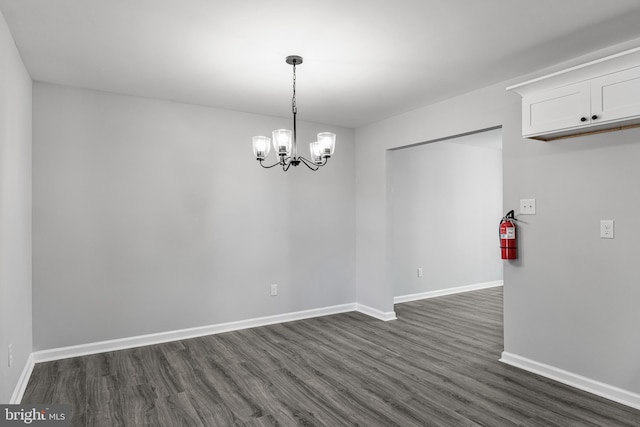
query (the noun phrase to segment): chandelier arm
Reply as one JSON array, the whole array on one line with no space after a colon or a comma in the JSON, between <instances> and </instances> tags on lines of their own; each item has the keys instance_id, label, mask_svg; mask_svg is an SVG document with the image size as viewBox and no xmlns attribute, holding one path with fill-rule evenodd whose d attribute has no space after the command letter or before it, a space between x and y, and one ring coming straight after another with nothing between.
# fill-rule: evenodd
<instances>
[{"instance_id":1,"label":"chandelier arm","mask_svg":"<svg viewBox=\"0 0 640 427\"><path fill-rule=\"evenodd\" d=\"M274 164L269 166L265 166L262 159L258 159L260 164L263 168L272 168L274 167L282 164L282 162L278 162Z\"/></svg>"},{"instance_id":2,"label":"chandelier arm","mask_svg":"<svg viewBox=\"0 0 640 427\"><path fill-rule=\"evenodd\" d=\"M310 163L319 167L325 166L328 162L328 157L323 157L323 159L322 163L317 163L305 158L301 156L299 156L299 159Z\"/></svg>"},{"instance_id":3,"label":"chandelier arm","mask_svg":"<svg viewBox=\"0 0 640 427\"><path fill-rule=\"evenodd\" d=\"M325 162L321 164L317 164L299 155L298 160L299 160L312 171L316 171L322 166L326 164L326 159Z\"/></svg>"}]
</instances>

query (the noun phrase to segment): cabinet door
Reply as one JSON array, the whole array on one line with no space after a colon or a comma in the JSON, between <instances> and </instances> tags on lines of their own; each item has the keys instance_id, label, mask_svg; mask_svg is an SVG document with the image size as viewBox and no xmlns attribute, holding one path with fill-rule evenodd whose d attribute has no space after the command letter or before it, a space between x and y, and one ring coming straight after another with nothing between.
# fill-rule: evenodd
<instances>
[{"instance_id":1,"label":"cabinet door","mask_svg":"<svg viewBox=\"0 0 640 427\"><path fill-rule=\"evenodd\" d=\"M546 92L533 94L523 98L523 109L522 130L524 136L536 135L579 126L590 123L590 85L589 80L551 90Z\"/></svg>"},{"instance_id":2,"label":"cabinet door","mask_svg":"<svg viewBox=\"0 0 640 427\"><path fill-rule=\"evenodd\" d=\"M592 113L596 118L591 122L595 123L629 119L635 116L640 116L640 68L639 66L593 79L591 84L592 94L591 100L592 102Z\"/></svg>"}]
</instances>

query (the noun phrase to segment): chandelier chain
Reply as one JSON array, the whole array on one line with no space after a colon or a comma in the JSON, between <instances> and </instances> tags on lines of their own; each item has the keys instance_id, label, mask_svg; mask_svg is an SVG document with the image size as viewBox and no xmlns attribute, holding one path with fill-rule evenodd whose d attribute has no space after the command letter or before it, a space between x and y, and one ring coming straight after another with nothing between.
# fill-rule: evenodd
<instances>
[{"instance_id":1,"label":"chandelier chain","mask_svg":"<svg viewBox=\"0 0 640 427\"><path fill-rule=\"evenodd\" d=\"M293 86L292 107L292 113L295 114L297 113L296 94L296 65L294 61L293 66Z\"/></svg>"}]
</instances>

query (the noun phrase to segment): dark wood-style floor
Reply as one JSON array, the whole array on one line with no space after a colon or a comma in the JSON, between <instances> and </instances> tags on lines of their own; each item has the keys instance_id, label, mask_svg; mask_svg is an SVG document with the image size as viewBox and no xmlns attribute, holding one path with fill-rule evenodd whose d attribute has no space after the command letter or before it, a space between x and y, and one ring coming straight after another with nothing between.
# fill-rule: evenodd
<instances>
[{"instance_id":1,"label":"dark wood-style floor","mask_svg":"<svg viewBox=\"0 0 640 427\"><path fill-rule=\"evenodd\" d=\"M36 364L22 403L72 403L73 426L271 426L276 425L337 426L350 425L373 426L640 426L640 411L629 408L498 362L503 347L502 288L485 290L396 305L397 321L382 322L354 312L132 349Z\"/></svg>"}]
</instances>

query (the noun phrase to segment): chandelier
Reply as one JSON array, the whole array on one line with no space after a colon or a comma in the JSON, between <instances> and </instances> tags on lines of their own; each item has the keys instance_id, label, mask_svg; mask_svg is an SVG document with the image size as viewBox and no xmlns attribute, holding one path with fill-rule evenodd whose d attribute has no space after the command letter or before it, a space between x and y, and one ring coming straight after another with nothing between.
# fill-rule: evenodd
<instances>
[{"instance_id":1,"label":"chandelier","mask_svg":"<svg viewBox=\"0 0 640 427\"><path fill-rule=\"evenodd\" d=\"M310 159L298 155L297 151L296 134L296 117L297 113L296 96L296 65L302 64L303 58L299 56L294 55L286 57L286 63L293 66L293 93L292 102L293 124L293 131L288 129L277 129L272 132L272 139L265 136L253 136L253 150L257 160L263 168L270 168L281 165L285 172L292 166L297 166L302 163L312 170L315 171L326 164L328 160L334 152L336 135L329 132L322 132L317 134L317 140L310 143ZM265 165L264 160L269 155L271 148L271 143L273 143L273 148L279 160L275 163L271 165Z\"/></svg>"}]
</instances>

